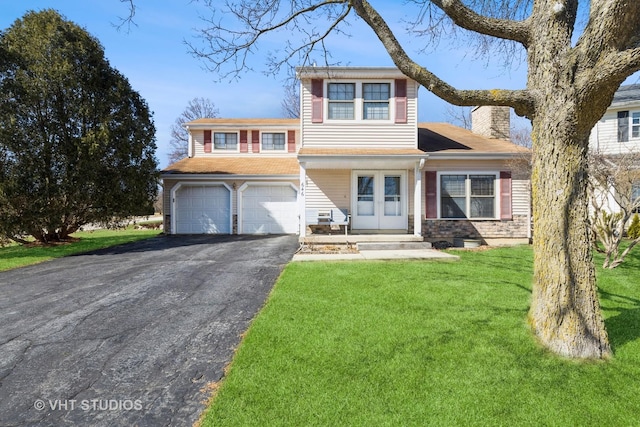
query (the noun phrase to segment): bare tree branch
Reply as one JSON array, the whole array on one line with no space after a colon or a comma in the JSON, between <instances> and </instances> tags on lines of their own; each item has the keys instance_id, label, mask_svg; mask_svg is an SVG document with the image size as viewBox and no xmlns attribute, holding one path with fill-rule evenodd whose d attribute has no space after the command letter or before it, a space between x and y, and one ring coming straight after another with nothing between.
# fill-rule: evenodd
<instances>
[{"instance_id":1,"label":"bare tree branch","mask_svg":"<svg viewBox=\"0 0 640 427\"><path fill-rule=\"evenodd\" d=\"M128 16L123 17L119 17L119 23L114 25L116 29L120 30L126 26L126 32L130 31L132 25L137 26L134 19L136 12L136 8L134 0L118 0L122 3L128 4L128 8L129 12Z\"/></svg>"},{"instance_id":2,"label":"bare tree branch","mask_svg":"<svg viewBox=\"0 0 640 427\"><path fill-rule=\"evenodd\" d=\"M243 0L237 3L226 2L226 13L231 15L239 25L232 27L226 23L235 21L221 18L203 18L208 27L201 31L200 39L204 42L204 47L200 48L189 42L187 44L192 54L204 60L209 70L219 74L222 78L237 77L241 71L249 69L247 62L248 56L256 52L258 44L267 34L282 31L289 33L284 54L275 55L270 54L270 72L276 72L284 65L295 59L301 60L303 65L309 63L312 52L319 48L325 61L329 56L323 41L330 35L342 32L338 25L344 22L351 10L348 0L325 0L309 4L305 1L291 1L289 10L281 14L281 2L276 0L257 2ZM223 9L212 6L214 16ZM325 28L316 27L318 22L327 23ZM223 70L223 66L231 65L230 71ZM315 18L322 16L321 20Z\"/></svg>"},{"instance_id":3,"label":"bare tree branch","mask_svg":"<svg viewBox=\"0 0 640 427\"><path fill-rule=\"evenodd\" d=\"M454 23L462 28L482 34L518 42L527 47L530 35L529 24L525 21L516 21L508 19L499 19L483 16L464 6L460 0L432 0L432 3L441 9L452 19Z\"/></svg>"},{"instance_id":4,"label":"bare tree branch","mask_svg":"<svg viewBox=\"0 0 640 427\"><path fill-rule=\"evenodd\" d=\"M534 110L533 96L526 90L458 90L453 87L411 59L398 41L388 25L375 9L365 0L353 0L352 4L356 12L375 32L389 53L395 64L404 74L418 82L439 97L455 105L462 106L489 105L504 105L513 107L517 114L523 116L530 116Z\"/></svg>"},{"instance_id":5,"label":"bare tree branch","mask_svg":"<svg viewBox=\"0 0 640 427\"><path fill-rule=\"evenodd\" d=\"M188 131L185 129L184 124L191 121L202 118L214 118L218 116L219 111L211 100L204 98L195 98L189 101L186 108L171 126L171 136L170 143L171 149L168 154L169 160L172 163L188 156Z\"/></svg>"}]
</instances>

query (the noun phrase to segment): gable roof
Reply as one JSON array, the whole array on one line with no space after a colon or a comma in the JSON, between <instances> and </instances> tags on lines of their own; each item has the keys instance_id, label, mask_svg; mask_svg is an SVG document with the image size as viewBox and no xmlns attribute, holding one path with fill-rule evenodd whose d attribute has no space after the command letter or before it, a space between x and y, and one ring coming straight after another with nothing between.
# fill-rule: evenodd
<instances>
[{"instance_id":1,"label":"gable roof","mask_svg":"<svg viewBox=\"0 0 640 427\"><path fill-rule=\"evenodd\" d=\"M512 157L519 154L526 154L531 153L529 149L515 144L508 140L489 138L479 135L463 128L446 123L418 123L418 145L419 149L427 153L432 157L457 156L467 156L472 157L478 155L485 157L493 156L506 157Z\"/></svg>"},{"instance_id":2,"label":"gable roof","mask_svg":"<svg viewBox=\"0 0 640 427\"><path fill-rule=\"evenodd\" d=\"M162 171L162 175L195 174L230 175L292 175L299 176L299 165L296 157L283 158L265 157L199 157L185 158L169 166Z\"/></svg>"}]
</instances>

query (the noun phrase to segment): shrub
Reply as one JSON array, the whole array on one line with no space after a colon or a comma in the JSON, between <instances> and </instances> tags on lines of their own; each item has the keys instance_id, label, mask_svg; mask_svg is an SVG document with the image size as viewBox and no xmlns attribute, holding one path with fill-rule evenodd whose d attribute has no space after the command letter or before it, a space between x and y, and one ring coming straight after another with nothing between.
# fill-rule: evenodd
<instances>
[{"instance_id":1,"label":"shrub","mask_svg":"<svg viewBox=\"0 0 640 427\"><path fill-rule=\"evenodd\" d=\"M636 239L640 237L640 218L638 214L639 213L636 213L633 218L630 226L627 233L629 238L634 239Z\"/></svg>"}]
</instances>

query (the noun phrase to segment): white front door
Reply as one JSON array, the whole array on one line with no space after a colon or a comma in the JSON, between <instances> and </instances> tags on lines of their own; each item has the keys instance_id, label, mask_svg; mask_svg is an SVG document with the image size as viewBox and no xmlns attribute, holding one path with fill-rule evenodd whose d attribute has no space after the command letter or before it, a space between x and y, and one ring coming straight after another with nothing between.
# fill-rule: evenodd
<instances>
[{"instance_id":1,"label":"white front door","mask_svg":"<svg viewBox=\"0 0 640 427\"><path fill-rule=\"evenodd\" d=\"M352 193L354 198L352 202L352 228L366 230L374 229L389 230L407 230L407 205L406 175L405 171L386 171L354 171L353 176Z\"/></svg>"}]
</instances>

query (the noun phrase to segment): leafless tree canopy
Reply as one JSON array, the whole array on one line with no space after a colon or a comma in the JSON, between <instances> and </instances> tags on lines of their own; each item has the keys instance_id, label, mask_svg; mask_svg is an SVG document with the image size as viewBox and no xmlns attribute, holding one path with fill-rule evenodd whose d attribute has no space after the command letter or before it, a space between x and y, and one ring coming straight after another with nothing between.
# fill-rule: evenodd
<instances>
[{"instance_id":1,"label":"leafless tree canopy","mask_svg":"<svg viewBox=\"0 0 640 427\"><path fill-rule=\"evenodd\" d=\"M175 121L171 128L171 136L170 143L171 149L168 155L171 163L175 162L188 156L188 132L184 127L185 123L201 118L213 118L218 116L219 112L212 101L206 98L195 98L190 100L187 106L180 116Z\"/></svg>"},{"instance_id":2,"label":"leafless tree canopy","mask_svg":"<svg viewBox=\"0 0 640 427\"><path fill-rule=\"evenodd\" d=\"M300 108L299 81L292 77L287 80L284 87L284 96L281 105L283 116L287 118L300 118Z\"/></svg>"}]
</instances>

